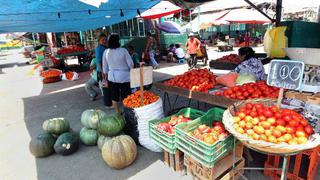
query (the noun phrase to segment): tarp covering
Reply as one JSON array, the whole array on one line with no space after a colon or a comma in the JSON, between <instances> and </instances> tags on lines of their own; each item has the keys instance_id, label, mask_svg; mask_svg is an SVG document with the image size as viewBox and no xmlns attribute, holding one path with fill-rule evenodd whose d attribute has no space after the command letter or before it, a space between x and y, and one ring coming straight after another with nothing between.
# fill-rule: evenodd
<instances>
[{"instance_id":1,"label":"tarp covering","mask_svg":"<svg viewBox=\"0 0 320 180\"><path fill-rule=\"evenodd\" d=\"M117 23L133 18L137 15L137 8L142 13L160 2L160 0L80 0L50 0L52 1L44 0L14 0L12 1L1 1L0 16L0 32L69 32L93 29ZM123 17L120 16L121 12L120 9L122 9Z\"/></svg>"},{"instance_id":2,"label":"tarp covering","mask_svg":"<svg viewBox=\"0 0 320 180\"><path fill-rule=\"evenodd\" d=\"M181 8L175 5L168 1L161 1L160 3L154 6L150 9L142 13L141 16L146 19L154 19L158 18L172 14L179 12L180 12Z\"/></svg>"},{"instance_id":3,"label":"tarp covering","mask_svg":"<svg viewBox=\"0 0 320 180\"><path fill-rule=\"evenodd\" d=\"M232 10L227 14L224 17L220 18L220 21L226 21L234 23L251 24L259 24L270 23L271 21L259 12L257 10L247 9L235 9L237 10Z\"/></svg>"},{"instance_id":4,"label":"tarp covering","mask_svg":"<svg viewBox=\"0 0 320 180\"><path fill-rule=\"evenodd\" d=\"M158 24L157 23L157 28L162 31L169 33L179 33L177 34L181 33L182 29L180 25L175 22L169 21L164 21L166 22L162 22Z\"/></svg>"}]
</instances>

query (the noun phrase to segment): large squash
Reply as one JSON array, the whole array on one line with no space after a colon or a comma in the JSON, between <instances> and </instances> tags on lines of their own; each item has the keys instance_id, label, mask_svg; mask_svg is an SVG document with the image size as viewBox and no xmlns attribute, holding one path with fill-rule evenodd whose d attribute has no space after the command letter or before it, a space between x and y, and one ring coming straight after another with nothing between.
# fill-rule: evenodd
<instances>
[{"instance_id":1,"label":"large squash","mask_svg":"<svg viewBox=\"0 0 320 180\"><path fill-rule=\"evenodd\" d=\"M51 119L44 121L43 125L43 129L47 132L54 134L61 134L65 132L69 131L70 125L69 127L69 122L63 118L55 118Z\"/></svg>"},{"instance_id":2,"label":"large squash","mask_svg":"<svg viewBox=\"0 0 320 180\"><path fill-rule=\"evenodd\" d=\"M98 125L98 130L99 134L107 136L114 136L120 133L124 127L125 123L124 117L120 114L114 114L112 115L103 117L99 122Z\"/></svg>"},{"instance_id":3,"label":"large squash","mask_svg":"<svg viewBox=\"0 0 320 180\"><path fill-rule=\"evenodd\" d=\"M53 136L49 133L42 133L37 136L37 137L32 139L29 144L29 149L32 154L36 157L44 157L49 155L53 153L54 151L53 147L55 142L55 140Z\"/></svg>"},{"instance_id":4,"label":"large squash","mask_svg":"<svg viewBox=\"0 0 320 180\"><path fill-rule=\"evenodd\" d=\"M100 135L97 142L98 148L101 150L104 144L111 139L112 139L112 137L104 136L105 135Z\"/></svg>"},{"instance_id":5,"label":"large squash","mask_svg":"<svg viewBox=\"0 0 320 180\"><path fill-rule=\"evenodd\" d=\"M137 149L136 145L134 141L130 136L125 135L121 135L108 140L103 146L101 152L102 152L102 156L104 160L109 166L113 168L118 169L124 168L130 165L136 158L137 153Z\"/></svg>"},{"instance_id":6,"label":"large squash","mask_svg":"<svg viewBox=\"0 0 320 180\"><path fill-rule=\"evenodd\" d=\"M101 110L97 109L89 109L84 111L81 116L81 122L83 126L87 128L96 129L99 121L101 119L105 116L106 116L106 113Z\"/></svg>"},{"instance_id":7,"label":"large squash","mask_svg":"<svg viewBox=\"0 0 320 180\"><path fill-rule=\"evenodd\" d=\"M78 150L79 144L79 139L77 135L74 133L68 132L60 135L56 141L56 142L54 145L54 149L56 153L63 155L68 155L73 153Z\"/></svg>"},{"instance_id":8,"label":"large squash","mask_svg":"<svg viewBox=\"0 0 320 180\"><path fill-rule=\"evenodd\" d=\"M85 127L83 127L80 132L80 140L86 145L96 145L97 143L98 138L98 134L96 130L87 128Z\"/></svg>"}]
</instances>

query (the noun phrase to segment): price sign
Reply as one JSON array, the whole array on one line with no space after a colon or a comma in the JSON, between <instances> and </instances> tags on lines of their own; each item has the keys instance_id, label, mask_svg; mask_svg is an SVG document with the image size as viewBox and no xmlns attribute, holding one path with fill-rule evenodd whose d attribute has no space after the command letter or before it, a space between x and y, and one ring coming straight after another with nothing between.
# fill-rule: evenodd
<instances>
[{"instance_id":1,"label":"price sign","mask_svg":"<svg viewBox=\"0 0 320 180\"><path fill-rule=\"evenodd\" d=\"M142 67L142 71L140 68L137 68L131 69L130 74L130 84L131 88L133 88L146 85L152 84L153 80L153 68L150 66L145 66L147 67ZM139 76L142 75L142 77Z\"/></svg>"},{"instance_id":2,"label":"price sign","mask_svg":"<svg viewBox=\"0 0 320 180\"><path fill-rule=\"evenodd\" d=\"M286 60L272 60L270 66L267 82L268 85L286 89L291 89L296 90L300 89L301 84L302 82L304 71L304 62L300 61Z\"/></svg>"}]
</instances>

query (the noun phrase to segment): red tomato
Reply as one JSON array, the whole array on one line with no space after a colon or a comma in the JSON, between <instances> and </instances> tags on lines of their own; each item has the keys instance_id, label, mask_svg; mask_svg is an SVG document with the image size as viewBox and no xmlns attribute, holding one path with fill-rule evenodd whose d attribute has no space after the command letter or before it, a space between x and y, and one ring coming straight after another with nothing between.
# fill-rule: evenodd
<instances>
[{"instance_id":1,"label":"red tomato","mask_svg":"<svg viewBox=\"0 0 320 180\"><path fill-rule=\"evenodd\" d=\"M253 108L253 104L252 103L248 103L245 105L246 109L251 110Z\"/></svg>"},{"instance_id":2,"label":"red tomato","mask_svg":"<svg viewBox=\"0 0 320 180\"><path fill-rule=\"evenodd\" d=\"M299 125L298 121L294 120L289 120L288 124L289 122L289 126L293 127L297 127Z\"/></svg>"},{"instance_id":3,"label":"red tomato","mask_svg":"<svg viewBox=\"0 0 320 180\"><path fill-rule=\"evenodd\" d=\"M288 126L286 128L287 133L292 134L296 132L294 131L296 131L294 127Z\"/></svg>"},{"instance_id":4,"label":"red tomato","mask_svg":"<svg viewBox=\"0 0 320 180\"><path fill-rule=\"evenodd\" d=\"M265 108L264 113L263 113L265 117L267 117L268 118L273 116L273 112L268 108Z\"/></svg>"},{"instance_id":5,"label":"red tomato","mask_svg":"<svg viewBox=\"0 0 320 180\"><path fill-rule=\"evenodd\" d=\"M256 103L258 104L254 104L254 106L256 109L260 109L264 108L264 105L260 103Z\"/></svg>"},{"instance_id":6,"label":"red tomato","mask_svg":"<svg viewBox=\"0 0 320 180\"><path fill-rule=\"evenodd\" d=\"M276 112L274 115L276 119L278 119L282 118L282 114L280 112Z\"/></svg>"},{"instance_id":7,"label":"red tomato","mask_svg":"<svg viewBox=\"0 0 320 180\"><path fill-rule=\"evenodd\" d=\"M307 125L304 129L305 132L309 135L313 134L314 132L313 128L309 125Z\"/></svg>"},{"instance_id":8,"label":"red tomato","mask_svg":"<svg viewBox=\"0 0 320 180\"><path fill-rule=\"evenodd\" d=\"M302 119L299 121L302 126L307 126L308 125L308 121L304 119Z\"/></svg>"},{"instance_id":9,"label":"red tomato","mask_svg":"<svg viewBox=\"0 0 320 180\"><path fill-rule=\"evenodd\" d=\"M278 111L280 109L276 106L271 106L270 108L273 113L274 111L274 113Z\"/></svg>"},{"instance_id":10,"label":"red tomato","mask_svg":"<svg viewBox=\"0 0 320 180\"><path fill-rule=\"evenodd\" d=\"M285 126L286 124L286 122L282 119L277 119L276 122L277 125Z\"/></svg>"},{"instance_id":11,"label":"red tomato","mask_svg":"<svg viewBox=\"0 0 320 180\"><path fill-rule=\"evenodd\" d=\"M291 123L289 121L293 120L292 119L290 115L285 115L283 118L285 121Z\"/></svg>"},{"instance_id":12,"label":"red tomato","mask_svg":"<svg viewBox=\"0 0 320 180\"><path fill-rule=\"evenodd\" d=\"M256 111L251 111L249 115L252 117L256 117L258 115Z\"/></svg>"}]
</instances>

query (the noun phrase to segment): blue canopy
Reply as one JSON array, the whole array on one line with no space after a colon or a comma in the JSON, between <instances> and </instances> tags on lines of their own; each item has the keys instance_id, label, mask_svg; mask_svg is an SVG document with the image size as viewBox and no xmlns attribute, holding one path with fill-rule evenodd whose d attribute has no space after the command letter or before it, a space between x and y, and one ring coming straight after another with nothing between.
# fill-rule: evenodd
<instances>
[{"instance_id":1,"label":"blue canopy","mask_svg":"<svg viewBox=\"0 0 320 180\"><path fill-rule=\"evenodd\" d=\"M0 13L0 32L69 32L93 29L114 24L120 22L133 18L138 15L138 10L142 13L150 8L160 2L160 0L15 0L9 1L5 0L1 0Z\"/></svg>"}]
</instances>

